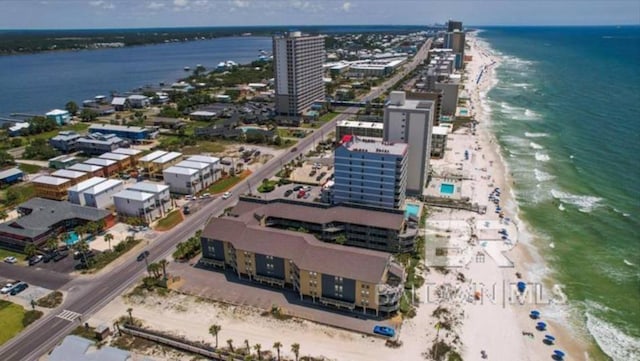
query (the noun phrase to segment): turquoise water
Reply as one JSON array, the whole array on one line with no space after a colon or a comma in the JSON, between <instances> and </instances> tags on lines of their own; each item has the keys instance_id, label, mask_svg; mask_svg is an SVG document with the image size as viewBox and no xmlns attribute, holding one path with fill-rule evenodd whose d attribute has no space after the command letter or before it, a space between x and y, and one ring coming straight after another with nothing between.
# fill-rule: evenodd
<instances>
[{"instance_id":1,"label":"turquoise water","mask_svg":"<svg viewBox=\"0 0 640 361\"><path fill-rule=\"evenodd\" d=\"M419 213L420 206L416 204L407 203L405 207L405 217L411 216L418 217L419 217L418 213Z\"/></svg>"},{"instance_id":2,"label":"turquoise water","mask_svg":"<svg viewBox=\"0 0 640 361\"><path fill-rule=\"evenodd\" d=\"M67 238L64 242L69 246L76 244L79 238L78 234L74 231L72 231L68 233L68 237Z\"/></svg>"},{"instance_id":3,"label":"turquoise water","mask_svg":"<svg viewBox=\"0 0 640 361\"><path fill-rule=\"evenodd\" d=\"M640 166L637 158L640 153L640 123L637 116L640 102L640 27L556 27L514 28L489 28L479 34L496 51L503 63L497 68L497 84L486 97L482 107L492 112L493 128L515 183L515 194L524 220L532 231L532 241L549 267L539 266L539 276L551 283L560 283L569 298L569 305L561 309L578 333L594 345L591 359L640 360L640 213Z\"/></svg>"},{"instance_id":4,"label":"turquoise water","mask_svg":"<svg viewBox=\"0 0 640 361\"><path fill-rule=\"evenodd\" d=\"M440 193L443 194L450 195L454 193L455 187L453 184L445 183L441 183L440 189Z\"/></svg>"}]
</instances>

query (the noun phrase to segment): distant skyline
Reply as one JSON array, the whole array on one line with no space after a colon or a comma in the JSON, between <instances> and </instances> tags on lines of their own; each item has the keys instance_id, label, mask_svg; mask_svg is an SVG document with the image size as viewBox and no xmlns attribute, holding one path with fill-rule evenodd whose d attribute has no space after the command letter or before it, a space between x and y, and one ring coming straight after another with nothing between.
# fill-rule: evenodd
<instances>
[{"instance_id":1,"label":"distant skyline","mask_svg":"<svg viewBox=\"0 0 640 361\"><path fill-rule=\"evenodd\" d=\"M494 25L640 25L640 0L504 0L500 1L460 0L435 1L425 0L164 0L0 0L0 29L60 29L225 26L348 25L424 25L444 22L449 18L463 21L465 25L485 26Z\"/></svg>"}]
</instances>

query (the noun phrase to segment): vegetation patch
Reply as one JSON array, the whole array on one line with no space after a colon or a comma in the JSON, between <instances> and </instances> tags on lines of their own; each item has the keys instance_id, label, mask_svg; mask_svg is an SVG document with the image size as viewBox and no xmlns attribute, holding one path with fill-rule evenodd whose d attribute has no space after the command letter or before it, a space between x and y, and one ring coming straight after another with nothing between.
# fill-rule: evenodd
<instances>
[{"instance_id":1,"label":"vegetation patch","mask_svg":"<svg viewBox=\"0 0 640 361\"><path fill-rule=\"evenodd\" d=\"M17 260L19 264L24 263L26 259L26 255L22 253L17 252L4 249L0 248L0 261L2 261L7 257L15 257Z\"/></svg>"},{"instance_id":2,"label":"vegetation patch","mask_svg":"<svg viewBox=\"0 0 640 361\"><path fill-rule=\"evenodd\" d=\"M43 312L36 310L29 310L24 313L24 315L22 319L22 324L25 328L32 323L36 321L43 316Z\"/></svg>"},{"instance_id":3,"label":"vegetation patch","mask_svg":"<svg viewBox=\"0 0 640 361\"><path fill-rule=\"evenodd\" d=\"M251 174L251 170L245 170L240 175L234 176L228 176L217 181L210 186L207 191L214 194L224 192L234 187L238 183L247 177Z\"/></svg>"},{"instance_id":4,"label":"vegetation patch","mask_svg":"<svg viewBox=\"0 0 640 361\"><path fill-rule=\"evenodd\" d=\"M171 229L181 222L182 222L183 218L182 213L178 210L174 210L168 214L163 218L157 222L155 229L157 231L166 231Z\"/></svg>"},{"instance_id":5,"label":"vegetation patch","mask_svg":"<svg viewBox=\"0 0 640 361\"><path fill-rule=\"evenodd\" d=\"M98 254L94 257L88 259L90 272L98 271L120 256L126 253L142 241L139 239L135 239L132 237L127 237L126 240L118 244L110 252L109 250Z\"/></svg>"},{"instance_id":6,"label":"vegetation patch","mask_svg":"<svg viewBox=\"0 0 640 361\"><path fill-rule=\"evenodd\" d=\"M21 331L24 327L22 320L24 316L24 308L21 306L4 300L0 300L0 345L3 344Z\"/></svg>"},{"instance_id":7,"label":"vegetation patch","mask_svg":"<svg viewBox=\"0 0 640 361\"><path fill-rule=\"evenodd\" d=\"M43 168L37 165L33 164L18 163L18 168L24 172L24 173L33 174L37 173Z\"/></svg>"},{"instance_id":8,"label":"vegetation patch","mask_svg":"<svg viewBox=\"0 0 640 361\"><path fill-rule=\"evenodd\" d=\"M176 250L172 255L175 260L185 262L192 258L200 253L201 249L200 236L202 231L198 230L193 237L190 237L187 241L183 242L179 242L176 246Z\"/></svg>"},{"instance_id":9,"label":"vegetation patch","mask_svg":"<svg viewBox=\"0 0 640 361\"><path fill-rule=\"evenodd\" d=\"M258 192L263 193L267 193L271 192L275 189L279 182L266 179L264 179L261 184L258 188Z\"/></svg>"},{"instance_id":10,"label":"vegetation patch","mask_svg":"<svg viewBox=\"0 0 640 361\"><path fill-rule=\"evenodd\" d=\"M37 300L36 303L38 306L48 308L54 308L58 306L62 303L63 299L63 294L59 291L53 291L47 295Z\"/></svg>"},{"instance_id":11,"label":"vegetation patch","mask_svg":"<svg viewBox=\"0 0 640 361\"><path fill-rule=\"evenodd\" d=\"M2 202L5 207L10 207L16 205L25 201L35 196L35 186L31 183L22 184L10 187L4 192L4 195L0 201Z\"/></svg>"},{"instance_id":12,"label":"vegetation patch","mask_svg":"<svg viewBox=\"0 0 640 361\"><path fill-rule=\"evenodd\" d=\"M99 342L98 338L96 337L95 328L93 327L78 326L70 333L73 335L79 336L92 341Z\"/></svg>"}]
</instances>

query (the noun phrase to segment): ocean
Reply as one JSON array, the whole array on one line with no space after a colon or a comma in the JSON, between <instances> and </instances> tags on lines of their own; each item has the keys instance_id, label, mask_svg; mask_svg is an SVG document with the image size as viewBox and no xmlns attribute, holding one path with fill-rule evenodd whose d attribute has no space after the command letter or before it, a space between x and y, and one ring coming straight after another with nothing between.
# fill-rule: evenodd
<instances>
[{"instance_id":1,"label":"ocean","mask_svg":"<svg viewBox=\"0 0 640 361\"><path fill-rule=\"evenodd\" d=\"M561 284L570 304L561 308L577 333L593 345L592 359L624 361L640 360L640 161L640 120L640 27L494 27L482 29L478 35L503 61L496 71L497 83L484 98L482 106L491 113L493 128L514 181L514 189L522 219L530 226L533 244L545 261L539 265L539 275L549 284Z\"/></svg>"},{"instance_id":2,"label":"ocean","mask_svg":"<svg viewBox=\"0 0 640 361\"><path fill-rule=\"evenodd\" d=\"M11 113L31 113L42 114L54 108L63 108L67 101L72 100L80 104L83 100L90 99L97 95L109 95L112 91L125 92L148 85L158 86L159 82L164 82L169 85L180 78L189 75L183 68L187 66L194 70L198 63L209 69L214 69L219 62L231 60L241 64L257 60L261 50L271 51L271 37L226 37L207 40L121 48L75 51L67 51L5 56L0 56L0 83L3 89L0 98L0 116L7 116Z\"/></svg>"}]
</instances>

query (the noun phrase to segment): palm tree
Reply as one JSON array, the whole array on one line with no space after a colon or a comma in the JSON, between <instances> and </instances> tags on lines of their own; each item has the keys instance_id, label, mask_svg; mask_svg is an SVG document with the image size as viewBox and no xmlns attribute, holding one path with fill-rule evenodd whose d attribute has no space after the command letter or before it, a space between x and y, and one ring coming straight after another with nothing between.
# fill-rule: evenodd
<instances>
[{"instance_id":1,"label":"palm tree","mask_svg":"<svg viewBox=\"0 0 640 361\"><path fill-rule=\"evenodd\" d=\"M277 353L277 360L280 361L280 350L282 346L282 343L278 341L277 341L273 344L273 348L276 349Z\"/></svg>"},{"instance_id":2,"label":"palm tree","mask_svg":"<svg viewBox=\"0 0 640 361\"><path fill-rule=\"evenodd\" d=\"M251 355L250 354L250 345L248 339L245 339L244 342L247 350L247 354Z\"/></svg>"},{"instance_id":3,"label":"palm tree","mask_svg":"<svg viewBox=\"0 0 640 361\"><path fill-rule=\"evenodd\" d=\"M26 254L27 258L30 258L36 255L37 253L37 247L32 243L27 243L24 248L24 253Z\"/></svg>"},{"instance_id":4,"label":"palm tree","mask_svg":"<svg viewBox=\"0 0 640 361\"><path fill-rule=\"evenodd\" d=\"M3 221L9 217L8 212L5 210L0 210L0 221L1 219Z\"/></svg>"},{"instance_id":5,"label":"palm tree","mask_svg":"<svg viewBox=\"0 0 640 361\"><path fill-rule=\"evenodd\" d=\"M79 225L74 228L74 230L81 240L83 239L83 235L87 232L87 228L86 225Z\"/></svg>"},{"instance_id":6,"label":"palm tree","mask_svg":"<svg viewBox=\"0 0 640 361\"><path fill-rule=\"evenodd\" d=\"M261 360L261 344L257 343L259 344L254 345L254 349L256 350L258 358L258 360Z\"/></svg>"},{"instance_id":7,"label":"palm tree","mask_svg":"<svg viewBox=\"0 0 640 361\"><path fill-rule=\"evenodd\" d=\"M133 322L132 313L133 309L131 308L129 308L126 310L129 316L130 325L131 323L133 326Z\"/></svg>"},{"instance_id":8,"label":"palm tree","mask_svg":"<svg viewBox=\"0 0 640 361\"><path fill-rule=\"evenodd\" d=\"M300 349L300 345L297 343L295 343L291 345L291 351L293 352L295 356L295 360L298 361Z\"/></svg>"},{"instance_id":9,"label":"palm tree","mask_svg":"<svg viewBox=\"0 0 640 361\"><path fill-rule=\"evenodd\" d=\"M128 236L125 238L125 242L130 243L134 241L135 240L134 236Z\"/></svg>"},{"instance_id":10,"label":"palm tree","mask_svg":"<svg viewBox=\"0 0 640 361\"><path fill-rule=\"evenodd\" d=\"M150 276L151 275L153 274L153 277L158 278L160 277L159 270L160 270L160 266L159 264L154 262L155 263L151 263L147 266L147 270Z\"/></svg>"},{"instance_id":11,"label":"palm tree","mask_svg":"<svg viewBox=\"0 0 640 361\"><path fill-rule=\"evenodd\" d=\"M233 340L231 339L229 339L226 341L230 350L230 352L234 352L233 344Z\"/></svg>"},{"instance_id":12,"label":"palm tree","mask_svg":"<svg viewBox=\"0 0 640 361\"><path fill-rule=\"evenodd\" d=\"M75 246L78 252L80 252L84 260L85 265L88 265L86 254L89 250L89 246L86 240L82 239L76 243Z\"/></svg>"},{"instance_id":13,"label":"palm tree","mask_svg":"<svg viewBox=\"0 0 640 361\"><path fill-rule=\"evenodd\" d=\"M165 259L163 259L158 262L158 263L161 268L162 268L162 273L164 281L165 280L167 279L166 266L170 263Z\"/></svg>"},{"instance_id":14,"label":"palm tree","mask_svg":"<svg viewBox=\"0 0 640 361\"><path fill-rule=\"evenodd\" d=\"M110 233L108 233L104 235L104 241L107 242L108 242L109 250L111 250L111 242L114 238L114 236Z\"/></svg>"},{"instance_id":15,"label":"palm tree","mask_svg":"<svg viewBox=\"0 0 640 361\"><path fill-rule=\"evenodd\" d=\"M58 239L55 237L51 237L46 241L45 245L49 251L52 251L56 249L58 245Z\"/></svg>"},{"instance_id":16,"label":"palm tree","mask_svg":"<svg viewBox=\"0 0 640 361\"><path fill-rule=\"evenodd\" d=\"M216 345L215 347L217 350L218 346L218 333L220 332L221 328L221 326L216 324L210 326L209 331L210 334L215 337L216 341Z\"/></svg>"}]
</instances>

